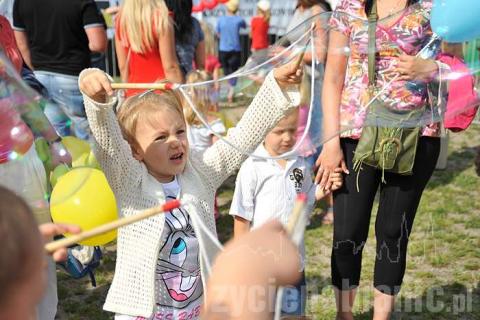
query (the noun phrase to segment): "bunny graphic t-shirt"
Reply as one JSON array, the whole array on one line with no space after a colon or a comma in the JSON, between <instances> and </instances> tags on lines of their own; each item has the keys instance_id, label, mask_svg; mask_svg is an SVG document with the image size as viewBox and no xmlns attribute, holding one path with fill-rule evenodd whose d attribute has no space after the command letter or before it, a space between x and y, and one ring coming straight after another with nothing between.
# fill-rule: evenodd
<instances>
[{"instance_id":1,"label":"bunny graphic t-shirt","mask_svg":"<svg viewBox=\"0 0 480 320\"><path fill-rule=\"evenodd\" d=\"M156 306L153 314L148 320L188 320L199 319L203 293L203 287L200 274L199 251L199 243L197 239L188 213L182 207L165 213L165 222L155 276ZM180 186L176 178L171 183L162 184L167 201L177 198L180 193ZM122 316L116 315L115 320L142 320L147 319L142 317Z\"/></svg>"},{"instance_id":2,"label":"bunny graphic t-shirt","mask_svg":"<svg viewBox=\"0 0 480 320\"><path fill-rule=\"evenodd\" d=\"M199 243L196 236L188 214L183 208L179 208L166 213L165 220L165 225L162 238L162 243L157 264L155 281L157 293L156 309L154 319L160 319L165 320L172 319L197 319L200 315L200 308L202 300L203 289L200 272L199 253ZM173 182L163 184L165 196L167 200L176 199L180 192L180 187L176 177Z\"/></svg>"}]
</instances>

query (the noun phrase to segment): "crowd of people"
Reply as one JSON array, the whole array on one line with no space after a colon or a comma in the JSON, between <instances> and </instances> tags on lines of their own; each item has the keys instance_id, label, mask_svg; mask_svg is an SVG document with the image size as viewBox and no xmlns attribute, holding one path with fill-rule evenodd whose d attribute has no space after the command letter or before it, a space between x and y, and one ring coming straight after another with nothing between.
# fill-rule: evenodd
<instances>
[{"instance_id":1,"label":"crowd of people","mask_svg":"<svg viewBox=\"0 0 480 320\"><path fill-rule=\"evenodd\" d=\"M268 73L240 121L229 132L218 113L218 95L200 86L191 88L190 96L198 111L193 110L175 91L132 89L118 92L112 88L113 78L103 70L92 68L92 53L105 53L108 42L104 14L114 20L115 50L121 81L129 83L193 83L217 80L241 68L241 29L250 29L252 57L268 49L271 5L268 0L258 0L256 14L249 22L237 14L240 0L225 1L226 12L213 27L192 16L193 0L125 0L101 12L93 0L16 0L3 4L0 20L2 50L23 79L51 102L43 110L50 124L42 134L51 148L61 143L62 137L72 135L89 142L116 198L119 217L131 216L172 199L188 199L188 205L118 229L115 273L104 306L118 320L155 319L217 319L269 319L273 314L277 286L290 285L284 290L280 308L283 316L304 316L306 304L305 252L302 238L294 245L285 232L298 194L308 194L307 214L311 213L317 199L327 201L323 221L333 224L331 274L339 320L350 320L361 273L363 247L367 240L375 195L380 194L375 226L377 258L374 269L374 320L389 319L406 271L408 241L423 191L433 172L440 150L440 127L437 121L421 124L409 175L360 163L360 170L355 157L365 128L370 89L390 83L394 90L388 90L387 104L399 110L420 110L430 103L424 90L409 91L406 82L422 83L425 88L436 81L435 73L450 69L434 55L425 59L417 56L432 35L430 23L431 0L339 0L328 23L329 31L316 19L314 50ZM50 240L57 234L81 232L76 226L50 224L48 213L32 211L22 199L2 187L0 191L0 239L7 245L0 258L0 318L53 320L58 307L55 262L65 258L64 248L44 261L40 235ZM234 222L234 239L223 251L200 235L205 230L216 237L216 191L232 174L237 176L230 212ZM6 179L7 173L26 174L36 165L49 180L35 149L33 139L25 145L24 169L0 161L1 184L29 200L28 180ZM299 0L287 29L289 43L298 40L289 31L333 8L326 0ZM265 288L265 308L257 311L235 305L240 286ZM308 138L312 147L298 156L280 157L294 149L312 107ZM235 102L236 77L229 78L226 103ZM40 264L48 261L47 281ZM349 55L339 54L338 48L348 48ZM57 163L71 163L68 154ZM252 262L247 268L239 261L246 259ZM207 258L218 257L212 268ZM320 147L322 136L331 138ZM206 117L200 120L198 110Z\"/></svg>"}]
</instances>

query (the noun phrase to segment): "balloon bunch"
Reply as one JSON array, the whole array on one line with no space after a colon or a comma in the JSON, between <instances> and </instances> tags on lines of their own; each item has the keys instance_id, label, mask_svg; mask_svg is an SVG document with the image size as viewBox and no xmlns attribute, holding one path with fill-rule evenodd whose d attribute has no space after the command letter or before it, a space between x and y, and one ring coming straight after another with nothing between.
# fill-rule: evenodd
<instances>
[{"instance_id":1,"label":"balloon bunch","mask_svg":"<svg viewBox=\"0 0 480 320\"><path fill-rule=\"evenodd\" d=\"M198 4L194 5L192 8L192 12L202 12L205 10L211 10L213 9L219 4L227 3L230 0L200 0Z\"/></svg>"}]
</instances>

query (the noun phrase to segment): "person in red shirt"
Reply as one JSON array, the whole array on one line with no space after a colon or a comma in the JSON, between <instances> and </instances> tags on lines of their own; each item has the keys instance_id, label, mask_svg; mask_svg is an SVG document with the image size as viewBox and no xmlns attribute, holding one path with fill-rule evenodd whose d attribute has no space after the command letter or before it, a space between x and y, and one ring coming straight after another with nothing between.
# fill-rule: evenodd
<instances>
[{"instance_id":1,"label":"person in red shirt","mask_svg":"<svg viewBox=\"0 0 480 320\"><path fill-rule=\"evenodd\" d=\"M116 19L115 36L118 61L122 81L136 83L147 83L156 82L164 79L176 83L182 83L184 79L176 55L173 22L166 5L163 1L137 0L125 0ZM126 97L143 92L143 90L126 90ZM144 17L152 17L146 21Z\"/></svg>"},{"instance_id":2,"label":"person in red shirt","mask_svg":"<svg viewBox=\"0 0 480 320\"><path fill-rule=\"evenodd\" d=\"M252 52L268 48L269 43L268 38L269 23L270 17L270 2L266 0L260 0L257 4L257 15L251 19L251 40L252 38L251 47Z\"/></svg>"}]
</instances>

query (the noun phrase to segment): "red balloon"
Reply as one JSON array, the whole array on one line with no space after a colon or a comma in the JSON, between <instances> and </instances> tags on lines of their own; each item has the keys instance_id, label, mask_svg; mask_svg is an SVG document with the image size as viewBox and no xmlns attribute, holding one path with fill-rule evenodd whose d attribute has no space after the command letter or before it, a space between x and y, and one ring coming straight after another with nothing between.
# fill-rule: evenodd
<instances>
[{"instance_id":1,"label":"red balloon","mask_svg":"<svg viewBox=\"0 0 480 320\"><path fill-rule=\"evenodd\" d=\"M218 5L218 0L214 0L210 1L206 0L201 0L201 4L203 5L204 9L212 10L213 9Z\"/></svg>"},{"instance_id":2,"label":"red balloon","mask_svg":"<svg viewBox=\"0 0 480 320\"><path fill-rule=\"evenodd\" d=\"M192 12L202 12L204 9L203 3L201 2L196 5L192 7Z\"/></svg>"}]
</instances>

